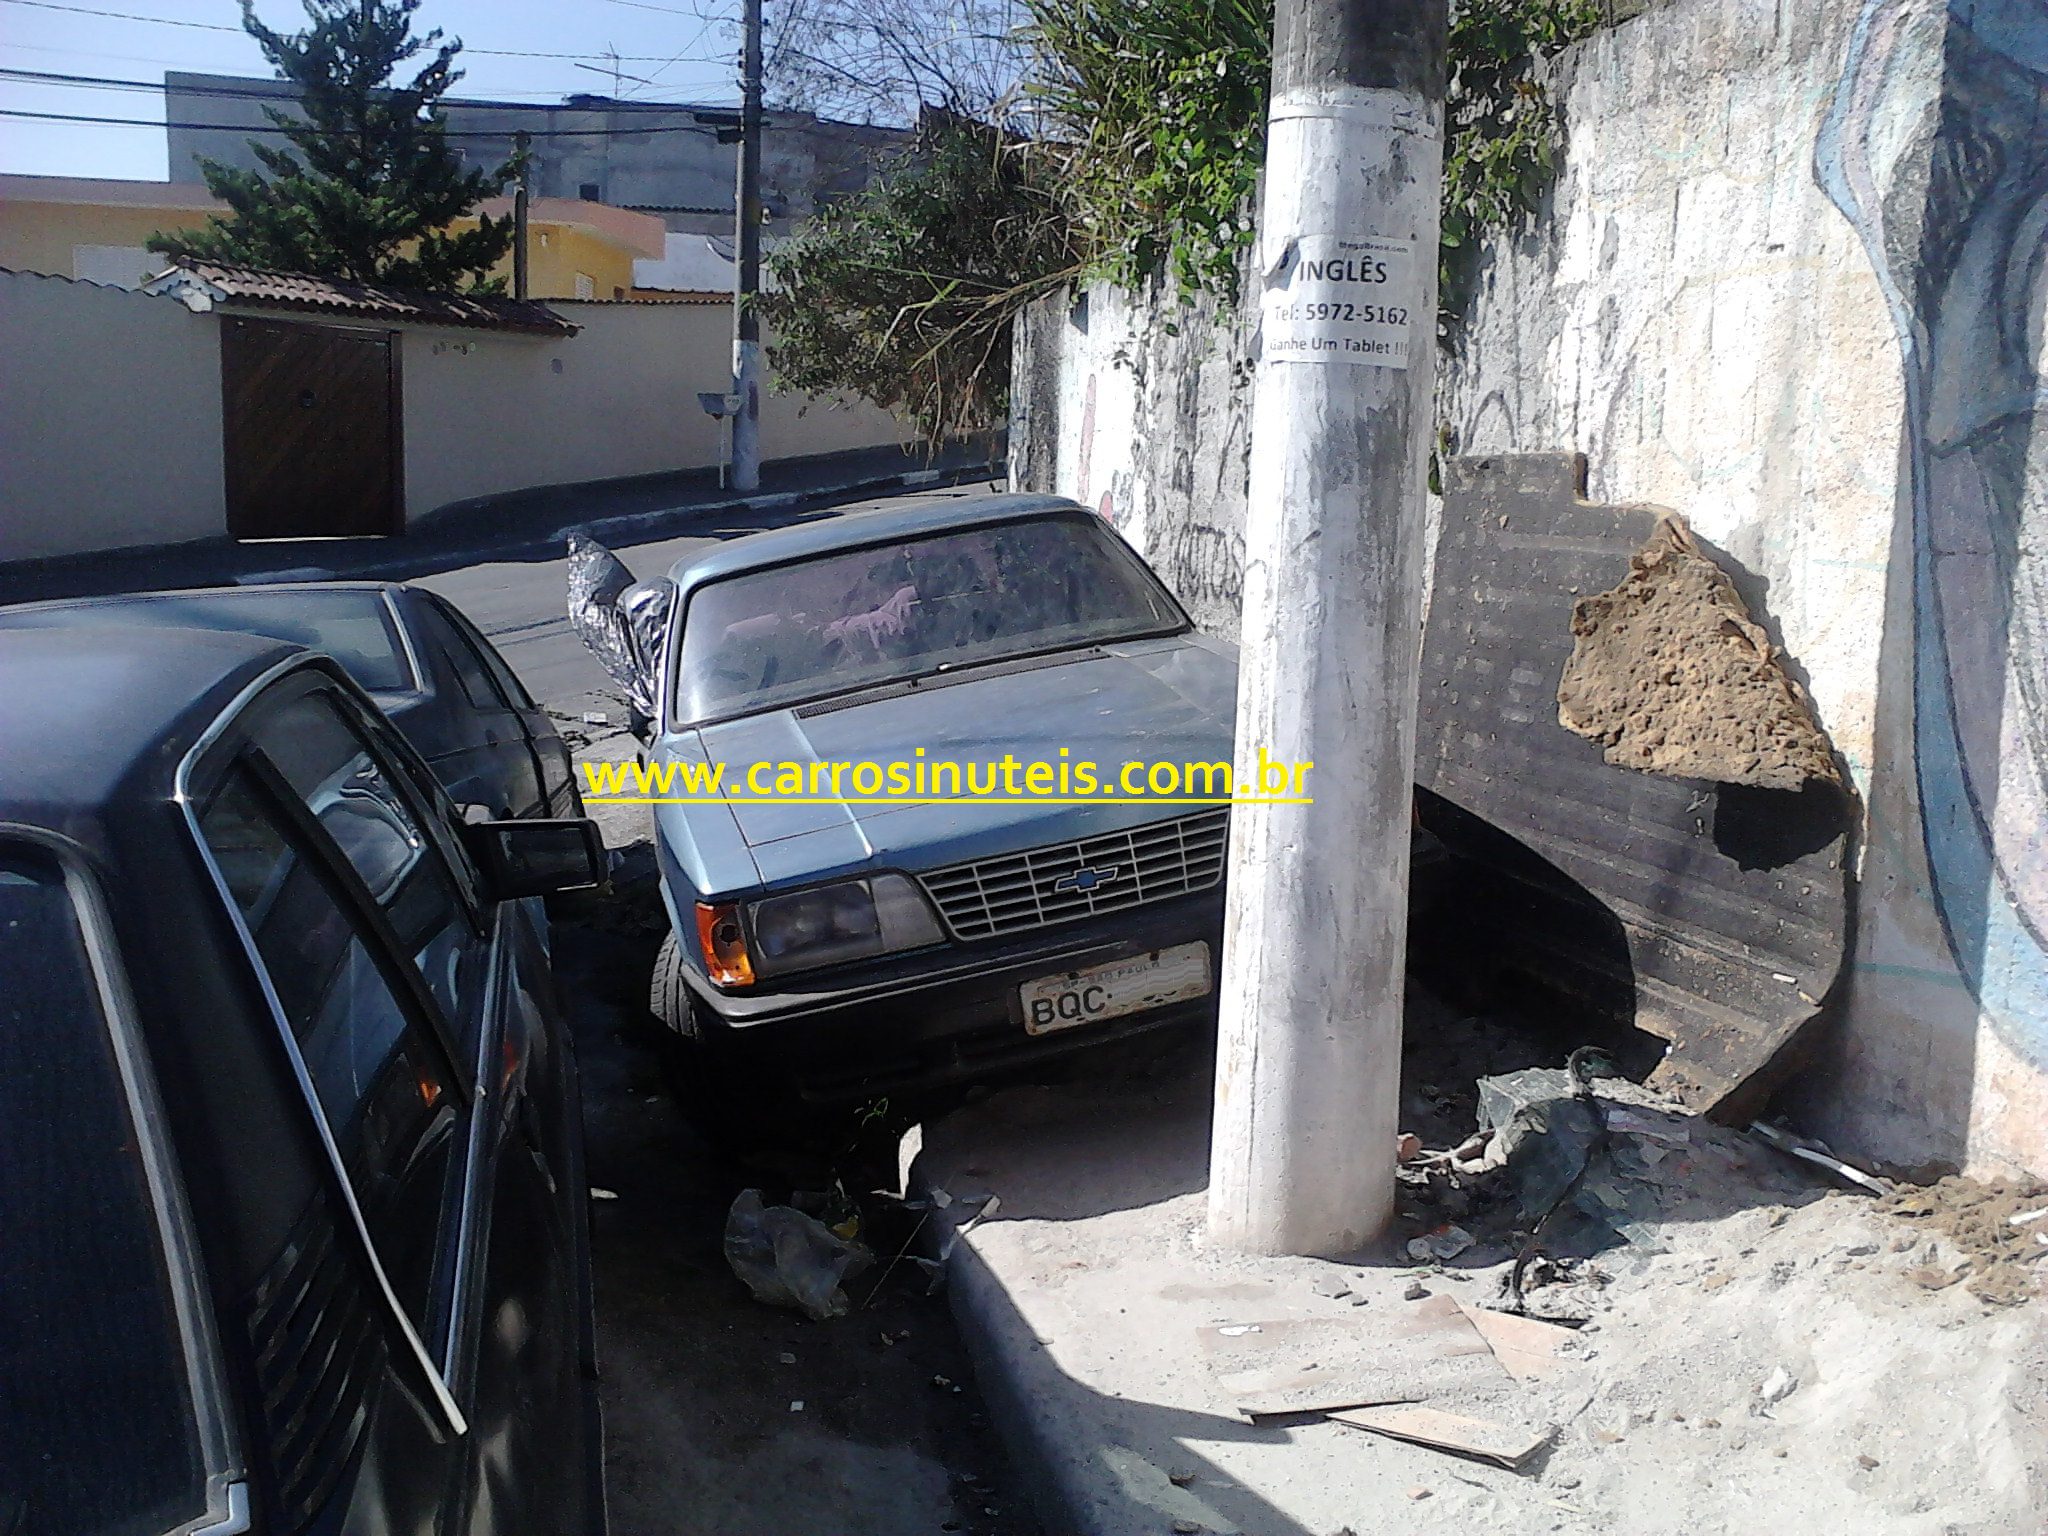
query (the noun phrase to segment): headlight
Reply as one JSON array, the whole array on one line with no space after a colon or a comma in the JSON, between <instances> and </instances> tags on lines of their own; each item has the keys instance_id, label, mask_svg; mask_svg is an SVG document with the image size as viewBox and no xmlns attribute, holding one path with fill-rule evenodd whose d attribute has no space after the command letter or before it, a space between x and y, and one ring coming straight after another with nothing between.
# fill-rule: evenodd
<instances>
[{"instance_id":1,"label":"headlight","mask_svg":"<svg viewBox=\"0 0 2048 1536\"><path fill-rule=\"evenodd\" d=\"M904 875L886 874L765 898L750 908L754 970L763 977L810 969L941 942L944 937L920 889Z\"/></svg>"}]
</instances>

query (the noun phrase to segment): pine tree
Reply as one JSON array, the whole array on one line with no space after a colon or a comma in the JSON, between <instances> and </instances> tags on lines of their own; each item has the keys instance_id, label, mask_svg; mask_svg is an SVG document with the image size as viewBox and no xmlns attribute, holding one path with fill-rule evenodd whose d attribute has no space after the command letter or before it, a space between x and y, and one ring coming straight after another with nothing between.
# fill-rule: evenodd
<instances>
[{"instance_id":1,"label":"pine tree","mask_svg":"<svg viewBox=\"0 0 2048 1536\"><path fill-rule=\"evenodd\" d=\"M512 220L479 216L476 228L448 229L519 172L516 158L494 171L466 170L448 144L439 99L462 75L451 67L460 41L444 42L438 29L414 38L410 22L420 0L301 0L311 25L293 36L271 30L256 17L251 0L242 0L243 23L283 79L295 84L302 117L266 107L290 148L251 142L264 170L248 172L201 159L206 186L232 210L199 230L151 237L149 249L171 256L219 261L429 291L493 291L501 284L485 275L512 247ZM432 55L407 86L392 84L394 70L424 52Z\"/></svg>"}]
</instances>

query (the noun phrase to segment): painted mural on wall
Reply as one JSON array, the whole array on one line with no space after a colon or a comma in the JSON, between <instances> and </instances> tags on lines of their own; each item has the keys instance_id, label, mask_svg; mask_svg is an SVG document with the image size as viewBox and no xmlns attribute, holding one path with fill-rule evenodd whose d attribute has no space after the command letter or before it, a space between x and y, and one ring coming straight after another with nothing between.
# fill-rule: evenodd
<instances>
[{"instance_id":1,"label":"painted mural on wall","mask_svg":"<svg viewBox=\"0 0 2048 1536\"><path fill-rule=\"evenodd\" d=\"M1904 366L1913 544L1914 763L1935 902L1957 962L2001 1038L2024 1059L2048 1068L2048 397L2042 386L2048 339L2048 0L1952 0L1940 45L1941 89L1922 111L1899 105L1927 94L1909 78L1925 37L1929 8L1912 0L1867 0L1815 158L1822 185L1858 231L1887 298Z\"/></svg>"}]
</instances>

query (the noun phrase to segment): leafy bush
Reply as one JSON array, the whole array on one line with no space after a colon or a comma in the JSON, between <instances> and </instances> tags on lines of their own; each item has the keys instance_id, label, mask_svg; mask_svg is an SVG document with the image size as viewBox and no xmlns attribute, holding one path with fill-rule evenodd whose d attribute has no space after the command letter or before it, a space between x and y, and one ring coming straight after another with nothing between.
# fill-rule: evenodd
<instances>
[{"instance_id":1,"label":"leafy bush","mask_svg":"<svg viewBox=\"0 0 2048 1536\"><path fill-rule=\"evenodd\" d=\"M908 417L929 441L994 425L1007 411L1011 321L1021 305L1078 272L1067 222L1059 210L1053 164L1045 150L963 118L930 113L917 150L855 197L829 210L769 259L773 284L759 302L775 334L769 357L785 386L802 391L857 395Z\"/></svg>"},{"instance_id":2,"label":"leafy bush","mask_svg":"<svg viewBox=\"0 0 2048 1536\"><path fill-rule=\"evenodd\" d=\"M1263 154L1271 62L1272 10L1269 0L1025 0L1034 18L1027 39L1041 56L1037 93L1054 130L1073 146L1069 203L1095 272L1128 288L1155 277L1173 280L1182 292L1232 289L1239 256L1253 236L1253 195ZM1454 0L1450 31L1443 226L1445 251L1463 251L1488 231L1510 227L1537 206L1553 167L1560 124L1543 82L1543 63L1566 45L1590 33L1605 18L1606 0ZM1446 300L1461 291L1446 270Z\"/></svg>"},{"instance_id":3,"label":"leafy bush","mask_svg":"<svg viewBox=\"0 0 2048 1536\"><path fill-rule=\"evenodd\" d=\"M1053 133L1071 147L1067 203L1097 273L1127 288L1163 275L1185 292L1231 285L1239 255L1253 237L1252 199L1259 172L1271 64L1272 10L1269 0L1026 0L1033 18L1025 39L1038 55L1038 77L1031 86Z\"/></svg>"}]
</instances>

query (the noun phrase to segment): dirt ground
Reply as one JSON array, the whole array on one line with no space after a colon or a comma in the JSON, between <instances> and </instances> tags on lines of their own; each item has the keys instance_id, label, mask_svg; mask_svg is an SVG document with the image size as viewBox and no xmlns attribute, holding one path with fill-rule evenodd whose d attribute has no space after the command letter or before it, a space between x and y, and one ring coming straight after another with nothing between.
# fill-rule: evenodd
<instances>
[{"instance_id":1,"label":"dirt ground","mask_svg":"<svg viewBox=\"0 0 2048 1536\"><path fill-rule=\"evenodd\" d=\"M1631 1238L1562 1264L1527 1294L1531 1314L1581 1323L1566 1350L1585 1370L1544 1390L1530 1406L1560 1427L1541 1474L1579 1530L1670 1530L1675 1507L1692 1533L1786 1530L2037 1536L2048 1526L2048 1241L2041 1238L2048 1212L2048 1187L2024 1181L1989 1186L1957 1177L1876 1197L1790 1159L1752 1136L1687 1116L1632 1083L1596 1083L1615 1135L1609 1165ZM1426 1146L1444 1147L1474 1126L1473 1061L1486 1071L1557 1060L1557 1046L1501 1025L1438 1014L1425 1003L1411 1017L1406 1104ZM1446 1283L1466 1299L1496 1306L1525 1222L1496 1173L1469 1179L1410 1167L1403 1188L1404 1230L1419 1236L1455 1224L1477 1240L1458 1260L1421 1272L1424 1286ZM1565 1255L1591 1247L1565 1239L1546 1246Z\"/></svg>"}]
</instances>

